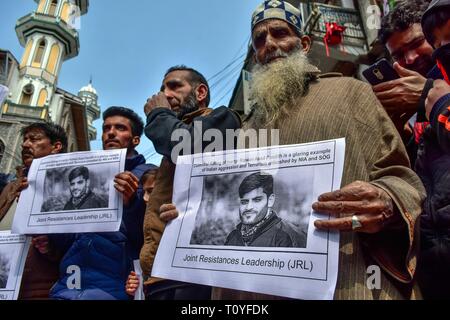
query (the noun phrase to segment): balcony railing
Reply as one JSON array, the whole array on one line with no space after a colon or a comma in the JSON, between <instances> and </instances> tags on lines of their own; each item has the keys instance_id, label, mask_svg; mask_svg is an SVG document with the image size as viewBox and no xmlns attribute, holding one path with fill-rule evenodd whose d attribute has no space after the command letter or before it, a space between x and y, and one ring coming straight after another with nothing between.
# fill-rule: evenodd
<instances>
[{"instance_id":1,"label":"balcony railing","mask_svg":"<svg viewBox=\"0 0 450 320\"><path fill-rule=\"evenodd\" d=\"M18 117L16 116L28 118L36 120L42 120L44 121L48 120L48 106L41 107L15 104L8 101L3 105L1 112L3 118L4 116L11 117Z\"/></svg>"},{"instance_id":2,"label":"balcony railing","mask_svg":"<svg viewBox=\"0 0 450 320\"><path fill-rule=\"evenodd\" d=\"M77 30L73 28L59 17L34 12L19 19L16 25L16 32L22 46L25 46L28 38L35 29L39 31L43 28L47 31L51 31L53 35L63 42L66 52L65 58L66 60L77 56L79 51L79 38Z\"/></svg>"},{"instance_id":3,"label":"balcony railing","mask_svg":"<svg viewBox=\"0 0 450 320\"><path fill-rule=\"evenodd\" d=\"M332 6L318 3L314 3L312 6L312 13L307 22L306 29L318 40L323 40L326 33L326 29L325 22L335 22L347 28L344 32L343 44L358 47L367 48L367 41L366 37L359 12L354 9Z\"/></svg>"},{"instance_id":4,"label":"balcony railing","mask_svg":"<svg viewBox=\"0 0 450 320\"><path fill-rule=\"evenodd\" d=\"M78 32L70 26L63 20L58 17L56 17L53 15L44 14L44 13L33 12L23 17L18 20L16 25L19 26L32 19L43 22L49 24L54 24L56 20L61 28L72 37L77 38L78 36Z\"/></svg>"}]
</instances>

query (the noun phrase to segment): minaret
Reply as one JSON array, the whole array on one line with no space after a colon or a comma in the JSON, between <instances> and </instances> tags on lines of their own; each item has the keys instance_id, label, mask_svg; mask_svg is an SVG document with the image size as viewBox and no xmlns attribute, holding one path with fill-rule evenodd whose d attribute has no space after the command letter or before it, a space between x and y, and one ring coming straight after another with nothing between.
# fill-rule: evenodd
<instances>
[{"instance_id":1,"label":"minaret","mask_svg":"<svg viewBox=\"0 0 450 320\"><path fill-rule=\"evenodd\" d=\"M35 118L40 113L40 119L49 119L48 108L55 92L59 73L63 62L77 56L79 52L79 36L73 22L81 16L88 12L89 0L35 0L39 6L36 11L18 20L16 27L16 32L20 42L25 49L20 66L20 79L11 97L10 101L16 105L40 108L32 111Z\"/></svg>"},{"instance_id":2,"label":"minaret","mask_svg":"<svg viewBox=\"0 0 450 320\"><path fill-rule=\"evenodd\" d=\"M98 119L99 119L100 115L100 106L98 103L98 97L96 89L92 85L92 77L88 85L80 89L78 96L83 100L84 104L85 102L88 127L89 140L91 141L96 140L97 132L96 128L93 126L93 122Z\"/></svg>"}]
</instances>

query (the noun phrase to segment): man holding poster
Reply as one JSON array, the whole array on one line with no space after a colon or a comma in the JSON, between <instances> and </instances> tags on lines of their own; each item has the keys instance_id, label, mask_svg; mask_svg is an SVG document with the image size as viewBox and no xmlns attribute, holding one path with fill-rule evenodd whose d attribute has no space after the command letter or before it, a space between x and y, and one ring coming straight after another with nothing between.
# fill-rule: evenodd
<instances>
[{"instance_id":1,"label":"man holding poster","mask_svg":"<svg viewBox=\"0 0 450 320\"><path fill-rule=\"evenodd\" d=\"M105 151L81 152L65 156L58 156L46 159L33 165L34 170L30 174L36 182L34 187L44 191L30 197L28 216L22 226L43 233L52 233L35 245L43 256L62 255L59 279L50 292L50 298L65 300L124 300L128 299L124 289L126 278L130 270L132 259L136 259L142 240L142 222L145 209L144 192L138 178L152 166L145 164L145 158L135 151L143 131L143 123L139 116L129 108L113 107L104 112L103 134L102 138ZM98 201L99 195L109 195L108 201ZM94 191L98 196L95 204L91 195ZM67 285L75 278L80 279L73 285ZM66 201L60 201L64 196ZM31 183L29 189L34 188Z\"/></svg>"},{"instance_id":2,"label":"man holding poster","mask_svg":"<svg viewBox=\"0 0 450 320\"><path fill-rule=\"evenodd\" d=\"M81 233L73 235L52 236L53 243L58 244L61 250L66 253L60 265L61 272L59 280L52 289L50 295L52 299L69 300L127 300L128 296L124 290L127 277L131 269L132 260L136 260L143 241L143 222L145 207L143 186L139 181L143 173L155 166L145 164L145 158L136 152L135 148L139 145L144 125L140 117L130 109L122 107L112 107L103 112L103 131L102 138L104 150L115 150L126 149L125 171L109 178L114 180L114 188L123 195L123 214L119 232L99 233ZM79 167L72 170L69 175L71 186L72 198L88 191L89 174L84 167ZM67 284L73 274L69 271L72 265L77 265L80 269L80 287L69 288ZM90 250L93 246L97 250ZM79 188L75 185L79 182Z\"/></svg>"},{"instance_id":3,"label":"man holding poster","mask_svg":"<svg viewBox=\"0 0 450 320\"><path fill-rule=\"evenodd\" d=\"M265 1L254 12L252 22L252 42L257 64L253 71L252 94L255 104L253 115L247 121L246 128L262 129L267 128L280 129L280 145L286 145L346 137L346 155L341 190L321 195L313 206L314 211L331 215L336 219L315 221L315 227L321 230L340 231L340 251L337 286L334 299L401 299L410 297L410 291L403 296L394 284L408 284L412 282L416 265L415 234L415 222L421 211L421 203L424 198L424 188L416 174L410 169L407 154L393 124L368 86L362 82L350 78L321 77L319 69L309 63L307 55L311 47L311 39L302 33L302 19L300 11L285 1ZM392 279L381 273L381 287L374 291L366 285L367 269L371 265L379 265ZM215 298L232 298L257 297L243 293L216 292ZM368 264L363 256L368 256Z\"/></svg>"},{"instance_id":4,"label":"man holding poster","mask_svg":"<svg viewBox=\"0 0 450 320\"><path fill-rule=\"evenodd\" d=\"M67 150L67 135L63 128L58 125L50 123L33 123L23 128L21 132L23 137L22 148L22 160L23 166L18 168L17 178L6 186L0 196L0 231L10 230L14 216L16 212L18 198L23 190L28 187L27 173L33 161L47 156L51 154L65 153ZM29 300L40 299L47 299L51 287L57 279L58 275L58 259L48 259L39 254L38 250L34 248L30 248L25 265L19 299L25 299ZM40 236L33 239L33 244L36 244L42 240Z\"/></svg>"},{"instance_id":5,"label":"man holding poster","mask_svg":"<svg viewBox=\"0 0 450 320\"><path fill-rule=\"evenodd\" d=\"M172 259L167 258L161 253L160 258L166 268L170 265L182 275L188 266L192 275L198 274L200 268L217 271L219 267L225 272L219 275L225 277L232 272L236 273L225 282L212 276L218 287L239 289L240 291L216 288L212 298L221 300L270 298L253 292L304 299L409 299L416 266L416 245L415 228L425 194L423 186L416 174L411 170L406 151L393 124L368 85L354 79L320 75L320 70L308 61L307 54L311 47L311 39L302 33L302 18L299 10L287 2L272 0L258 6L252 17L252 43L257 62L254 70L251 95L255 104L244 125L244 129L279 130L279 143L281 151L278 171L285 183L284 190L294 190L313 210L308 237L323 237L308 242L308 250L291 255L304 258L294 261L274 250L248 260L245 256L256 254L223 251L219 254L208 247L208 255L199 253L199 247L188 247L181 231ZM231 202L222 198L219 206L206 187L202 190L196 184L212 185L217 196L224 190L213 185L219 178L233 183L240 176L222 178L218 173L234 174L242 168L267 169L268 164L257 165L257 161L238 161L238 166L225 171L214 167L214 161L197 165L194 157L191 172L180 172L178 177L192 180L188 202L174 196L174 200L184 217L173 222L173 228L206 230L210 222L199 223L190 217L197 210L197 220L205 221L201 211L212 212L211 203L219 212ZM330 254L333 243L328 240L328 251L318 247L315 253L311 248L339 234L339 265L330 272L320 273L317 267L326 265L315 260L319 254ZM335 157L344 149L338 140L330 144L327 140L345 138L345 160L341 182L336 186L335 169L339 167ZM372 265L383 270L378 276L381 284L375 288L367 286L368 271ZM222 243L222 235L212 241L199 239L195 230L190 245L216 245ZM272 275L277 267L279 278L275 281L263 283L261 277L251 276L260 270ZM170 219L177 215L177 207L165 206L160 218ZM304 182L291 182L293 174L299 180L305 169L313 178ZM337 283L321 289L321 282L333 276L337 275ZM226 228L229 223L224 216L218 216L214 226ZM291 270L299 268L297 284L291 277L291 285L282 278L295 276ZM300 163L307 165L304 170L289 168ZM155 276L165 276L162 263ZM305 290L304 279L308 277L309 290ZM330 164L334 169L327 174L325 168ZM330 185L319 187L317 183L326 181ZM250 150L250 158L258 151ZM301 152L305 157L293 157ZM286 199L297 198L293 194ZM307 276L319 272L316 277ZM204 177L209 171L211 178ZM234 153L239 158L241 151ZM249 269L252 265L260 268ZM205 171L197 170L203 166Z\"/></svg>"}]
</instances>

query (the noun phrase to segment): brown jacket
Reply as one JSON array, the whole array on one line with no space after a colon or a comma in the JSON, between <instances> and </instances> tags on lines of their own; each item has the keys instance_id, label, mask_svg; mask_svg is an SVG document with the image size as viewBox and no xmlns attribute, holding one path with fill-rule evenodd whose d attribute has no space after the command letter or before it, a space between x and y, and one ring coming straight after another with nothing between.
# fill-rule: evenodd
<instances>
[{"instance_id":1,"label":"brown jacket","mask_svg":"<svg viewBox=\"0 0 450 320\"><path fill-rule=\"evenodd\" d=\"M356 299L398 299L409 298L411 284L416 269L417 253L416 221L421 212L421 204L425 196L425 190L419 178L411 169L404 145L392 122L367 84L352 78L335 77L317 78L319 72L316 68L310 72L316 76L310 84L307 94L297 99L289 108L289 115L281 119L276 127L280 129L280 145L305 143L346 137L346 153L342 187L356 181L366 181L386 191L391 197L400 215L397 225L392 226L377 234L341 233L338 278L335 299L341 300ZM214 289L213 299L270 299L275 297L224 289ZM383 270L381 280L381 290L369 290L366 285L367 277L367 266L377 263ZM258 129L254 121L254 117L250 117L244 127ZM401 292L399 288L407 292Z\"/></svg>"},{"instance_id":2,"label":"brown jacket","mask_svg":"<svg viewBox=\"0 0 450 320\"><path fill-rule=\"evenodd\" d=\"M49 293L51 288L57 281L59 277L59 267L60 257L55 258L40 254L34 247L30 246L22 277L22 282L19 296L19 300L44 300L49 299Z\"/></svg>"},{"instance_id":3,"label":"brown jacket","mask_svg":"<svg viewBox=\"0 0 450 320\"><path fill-rule=\"evenodd\" d=\"M17 171L17 179L7 184L0 195L0 223L4 219L11 207L14 201L16 201L20 193L20 187L21 183L24 178L23 173L23 168L18 166ZM10 226L6 229L10 230Z\"/></svg>"},{"instance_id":4,"label":"brown jacket","mask_svg":"<svg viewBox=\"0 0 450 320\"><path fill-rule=\"evenodd\" d=\"M25 264L19 296L19 300L32 300L49 299L49 292L54 283L57 281L59 273L59 260L57 259L53 260L40 254L35 248L30 247ZM0 222L4 219L9 210L13 204L13 202L18 200L20 187L23 177L22 170L18 170L18 178L7 185L0 196ZM12 225L8 225L6 229L10 230Z\"/></svg>"},{"instance_id":5,"label":"brown jacket","mask_svg":"<svg viewBox=\"0 0 450 320\"><path fill-rule=\"evenodd\" d=\"M161 205L171 203L172 199L175 170L176 166L165 156L162 161L155 180L155 186L150 197L148 206L146 210L144 221L144 244L140 254L140 261L145 281L145 285L149 285L164 279L151 277L151 272L158 247L166 224L160 219L159 214ZM205 108L189 114L183 118L183 122L187 124L192 123L193 119L200 116L206 116L212 112L212 109Z\"/></svg>"}]
</instances>

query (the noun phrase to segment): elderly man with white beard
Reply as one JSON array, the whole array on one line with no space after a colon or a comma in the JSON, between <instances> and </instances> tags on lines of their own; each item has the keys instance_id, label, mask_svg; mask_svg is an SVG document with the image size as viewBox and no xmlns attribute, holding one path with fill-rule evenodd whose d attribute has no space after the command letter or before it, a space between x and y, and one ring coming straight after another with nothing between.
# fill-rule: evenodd
<instances>
[{"instance_id":1,"label":"elderly man with white beard","mask_svg":"<svg viewBox=\"0 0 450 320\"><path fill-rule=\"evenodd\" d=\"M252 16L252 44L258 64L253 71L252 97L255 104L242 129L279 129L279 145L287 145L327 140L346 137L346 155L341 190L321 195L313 206L314 210L324 214L324 219L315 222L315 228L322 230L340 231L340 249L337 285L334 298L338 300L359 299L403 299L416 298L421 296L413 282L417 257L417 234L416 221L421 212L421 205L425 196L425 190L417 175L411 169L406 150L394 125L374 94L369 85L355 79L330 75L322 75L319 69L309 63L307 56L311 46L311 38L302 34L300 11L287 2L272 0L260 4ZM233 300L277 299L278 297L214 287L212 299ZM371 289L367 284L369 266L381 266L380 288ZM172 207L161 211L161 219L167 221L175 219L179 212ZM335 219L325 220L327 214L332 214Z\"/></svg>"},{"instance_id":2,"label":"elderly man with white beard","mask_svg":"<svg viewBox=\"0 0 450 320\"><path fill-rule=\"evenodd\" d=\"M311 46L311 38L302 34L300 11L285 1L266 1L257 8L252 18L252 44L258 64L253 71L252 95L255 105L244 125L244 129L279 129L280 145L289 145L346 137L346 153L342 189L321 195L313 207L315 211L325 214L330 214L336 219L315 221L315 228L322 230L340 231L340 249L338 277L335 299L410 299L412 292L412 283L416 265L415 230L416 221L421 212L421 204L425 195L424 188L416 174L411 170L405 148L393 124L368 85L352 78L321 75L319 69L308 62L307 54ZM213 293L213 299L269 299L274 297L232 290L216 288ZM370 290L366 284L369 265L379 265L383 271L379 290Z\"/></svg>"}]
</instances>

